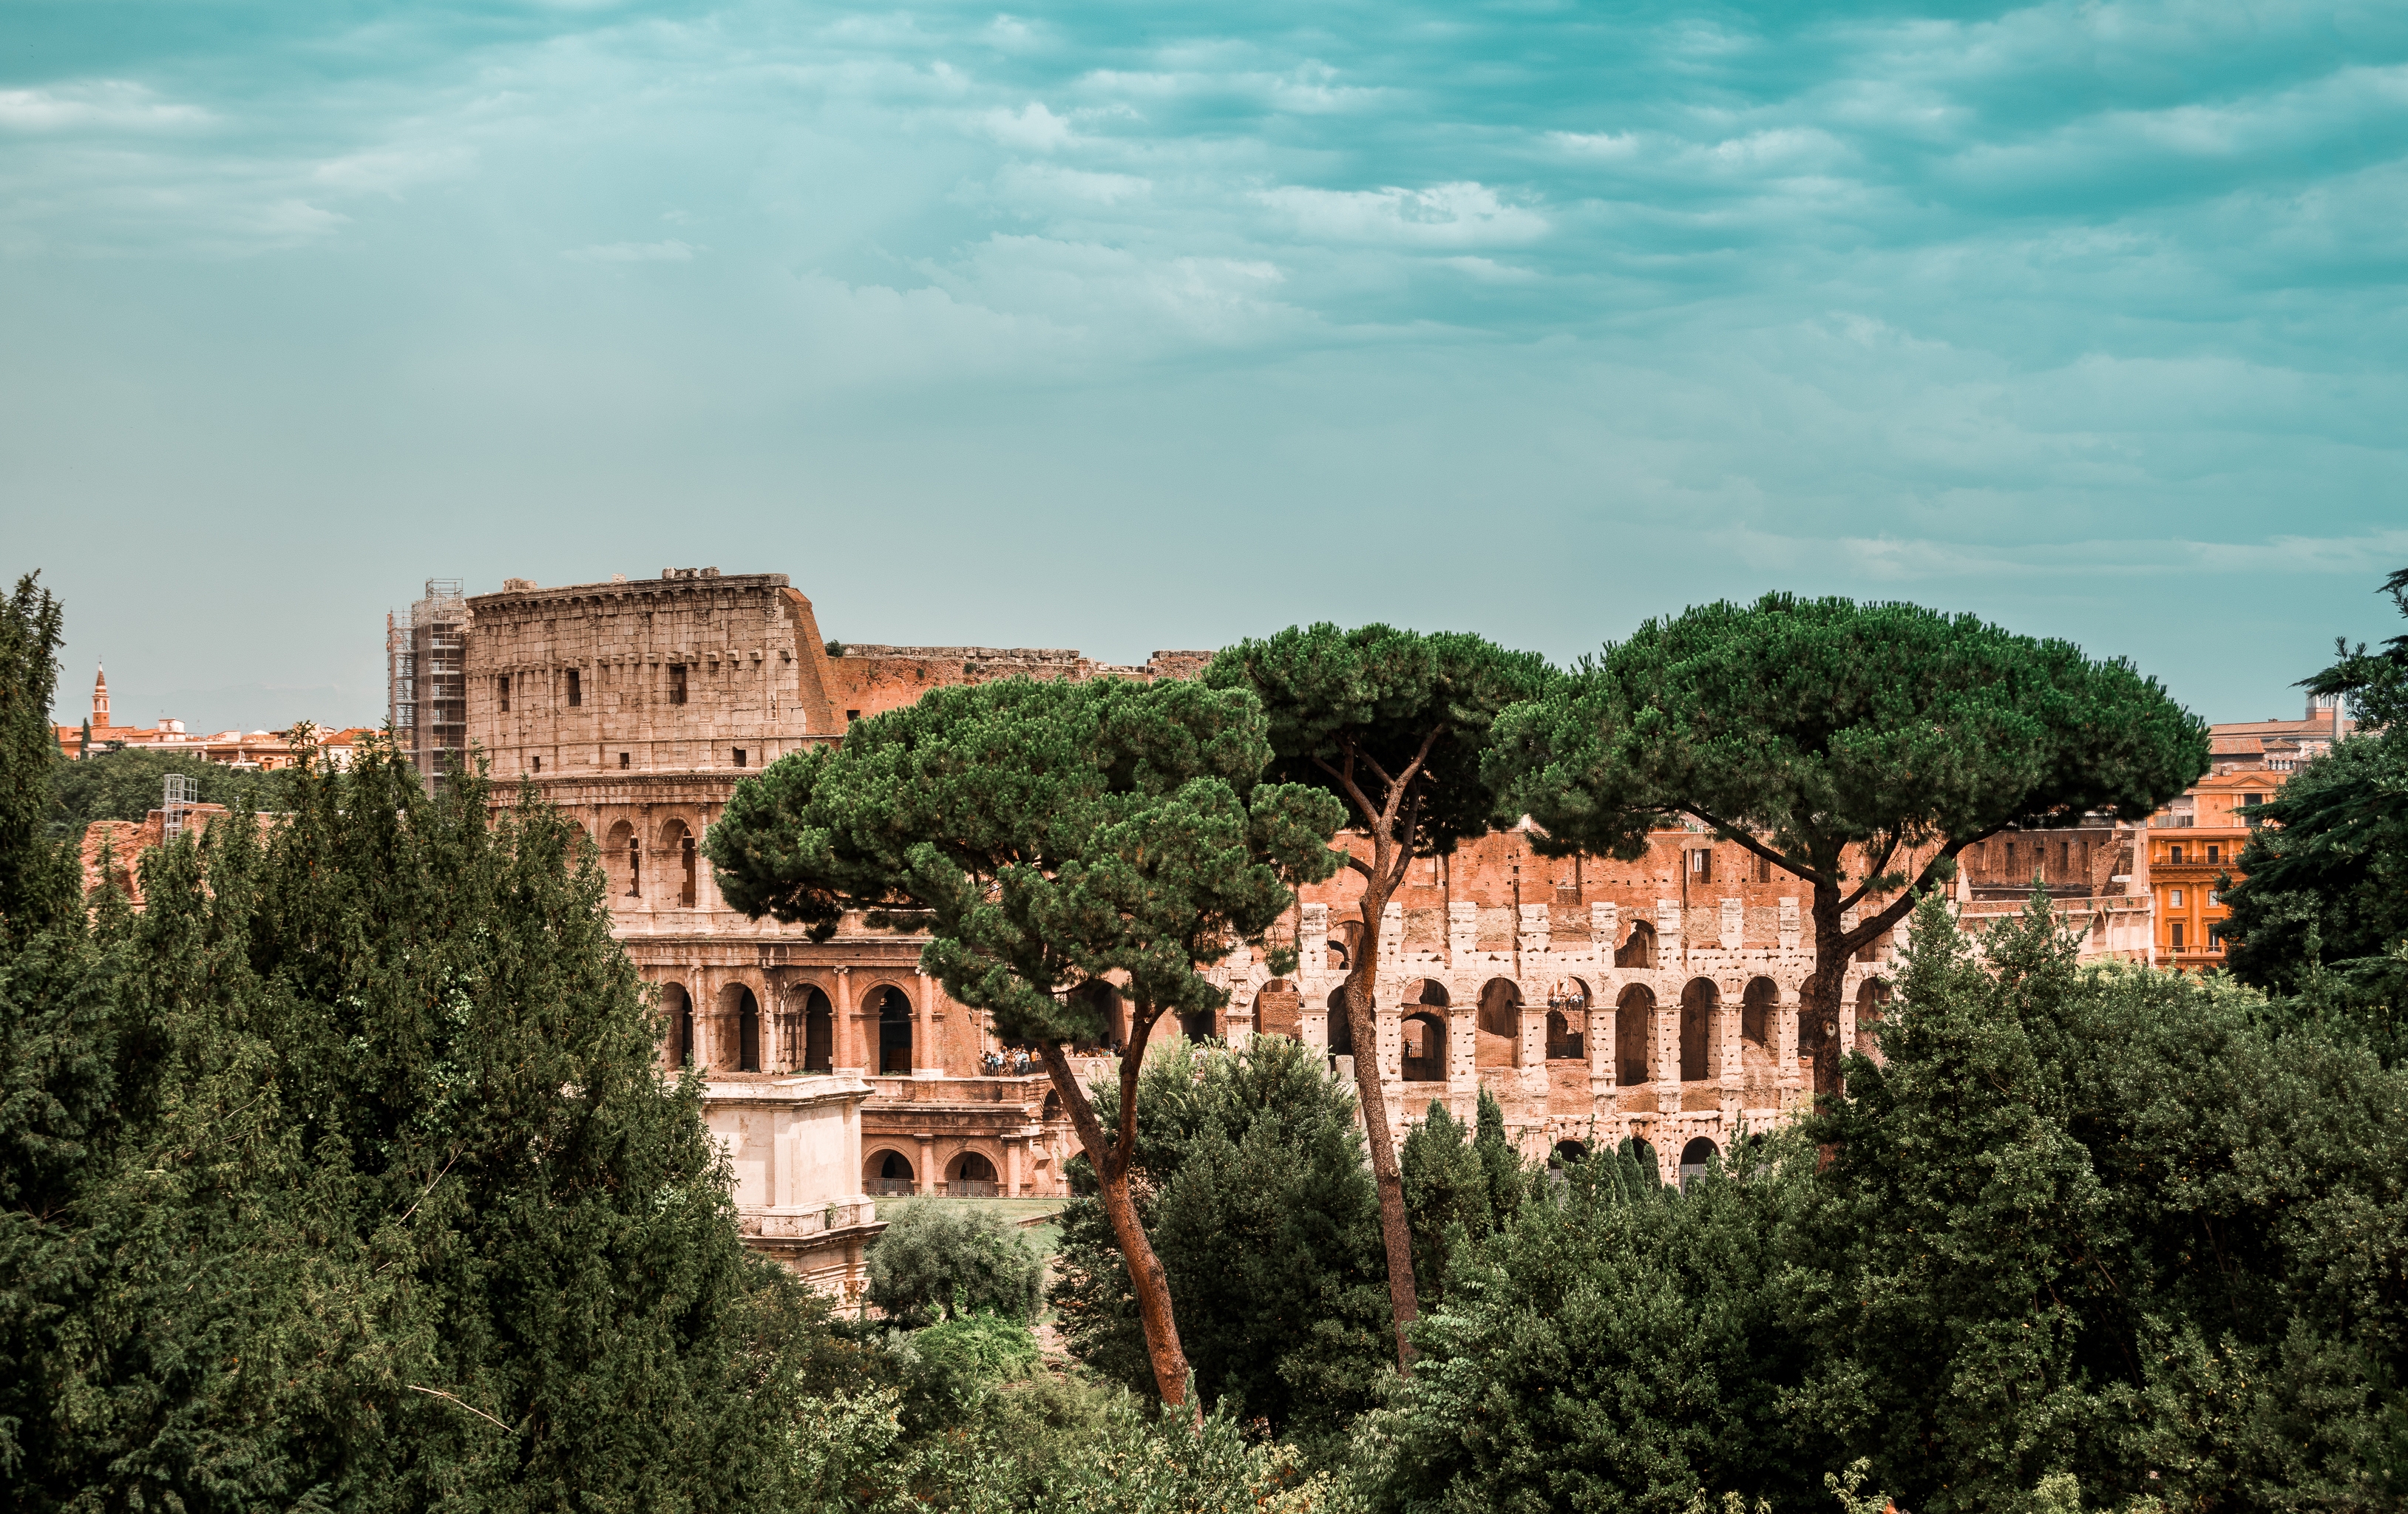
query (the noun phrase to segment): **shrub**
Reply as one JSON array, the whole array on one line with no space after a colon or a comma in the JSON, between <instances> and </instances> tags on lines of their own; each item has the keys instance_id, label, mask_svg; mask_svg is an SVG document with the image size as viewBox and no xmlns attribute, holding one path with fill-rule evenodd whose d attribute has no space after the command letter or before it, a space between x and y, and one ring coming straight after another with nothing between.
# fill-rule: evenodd
<instances>
[{"instance_id":1,"label":"shrub","mask_svg":"<svg viewBox=\"0 0 2408 1514\"><path fill-rule=\"evenodd\" d=\"M1022 1322L1035 1315L1042 1264L1025 1238L989 1212L962 1206L917 1201L906 1204L867 1252L868 1300L896 1323L916 1326L981 1309Z\"/></svg>"}]
</instances>

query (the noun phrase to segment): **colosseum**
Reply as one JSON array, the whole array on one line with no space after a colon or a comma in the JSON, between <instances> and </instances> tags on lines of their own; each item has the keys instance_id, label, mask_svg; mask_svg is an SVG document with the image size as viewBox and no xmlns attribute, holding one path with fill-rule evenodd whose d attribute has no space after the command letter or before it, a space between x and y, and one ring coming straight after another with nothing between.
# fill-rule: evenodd
<instances>
[{"instance_id":1,"label":"colosseum","mask_svg":"<svg viewBox=\"0 0 2408 1514\"><path fill-rule=\"evenodd\" d=\"M502 780L525 780L589 829L603 856L617 933L666 1010L665 1063L703 1065L712 1107L750 1118L812 1096L815 1074L867 1091L857 1104L862 1192L1060 1195L1074 1142L1040 1070L1018 1070L980 1020L918 969L919 943L851 921L827 942L728 908L697 847L737 784L757 768L939 686L1011 677L1146 678L1192 675L1209 652L1159 651L1143 665L1111 665L1059 650L858 645L825 639L809 600L779 574L724 575L707 568L665 570L661 578L541 589L523 579L460 602L455 673L466 710L447 717ZM1533 1157L1571 1143L1646 1141L1668 1176L1799 1107L1812 1080L1799 1056L1798 993L1813 964L1801 884L1703 832L1666 830L1637 862L1539 856L1525 832L1505 831L1415 868L1380 923L1376 1048L1398 1132L1438 1101L1467 1119L1484 1087ZM1221 966L1228 1005L1215 1020L1177 1028L1240 1046L1254 1034L1290 1035L1341 1060L1356 1053L1330 1004L1361 941L1350 871L1304 893L1291 915L1300 970L1275 979L1258 959ZM2049 892L2097 955L2146 942L2148 885L2128 828L2103 820L2027 839ZM1886 938L1849 965L1841 1037L1864 1045L1887 996L1896 944ZM2010 877L1975 850L1956 886L1969 918L2014 907L2032 888L2031 868ZM744 1136L734 1150L749 1231L772 1251L779 1194L752 1179ZM417 669L433 692L442 652Z\"/></svg>"}]
</instances>

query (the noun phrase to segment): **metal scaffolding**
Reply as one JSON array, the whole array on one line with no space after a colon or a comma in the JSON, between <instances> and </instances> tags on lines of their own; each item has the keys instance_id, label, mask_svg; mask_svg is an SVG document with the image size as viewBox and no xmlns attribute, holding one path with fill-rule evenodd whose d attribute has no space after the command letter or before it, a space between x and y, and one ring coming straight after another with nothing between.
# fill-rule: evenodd
<instances>
[{"instance_id":1,"label":"metal scaffolding","mask_svg":"<svg viewBox=\"0 0 2408 1514\"><path fill-rule=\"evenodd\" d=\"M403 614L388 614L388 719L398 749L407 753L428 784L461 765L466 744L465 658L467 612L460 578L426 579L424 596Z\"/></svg>"}]
</instances>

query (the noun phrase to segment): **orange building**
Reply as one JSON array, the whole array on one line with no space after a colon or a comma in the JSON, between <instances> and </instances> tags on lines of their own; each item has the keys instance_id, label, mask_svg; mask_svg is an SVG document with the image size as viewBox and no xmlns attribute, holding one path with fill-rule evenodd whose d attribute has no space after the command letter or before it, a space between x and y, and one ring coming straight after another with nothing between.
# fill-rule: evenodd
<instances>
[{"instance_id":1,"label":"orange building","mask_svg":"<svg viewBox=\"0 0 2408 1514\"><path fill-rule=\"evenodd\" d=\"M2220 878L2239 879L2233 866L2258 824L2247 809L2272 800L2288 775L2267 768L2219 772L2203 778L2152 819L2149 831L2150 866L2157 919L2157 964L2181 970L2202 971L2224 964L2226 951L2221 929L2229 913L2220 894Z\"/></svg>"}]
</instances>

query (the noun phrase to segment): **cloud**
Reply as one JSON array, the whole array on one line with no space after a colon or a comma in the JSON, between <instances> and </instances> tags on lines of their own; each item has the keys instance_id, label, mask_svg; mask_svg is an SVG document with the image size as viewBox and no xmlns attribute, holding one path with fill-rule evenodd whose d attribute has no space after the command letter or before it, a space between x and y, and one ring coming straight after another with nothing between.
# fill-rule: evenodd
<instances>
[{"instance_id":1,"label":"cloud","mask_svg":"<svg viewBox=\"0 0 2408 1514\"><path fill-rule=\"evenodd\" d=\"M0 128L29 132L54 132L78 129L126 131L153 131L198 126L212 121L211 113L198 107L164 100L148 87L134 81L114 79L36 88L0 89Z\"/></svg>"},{"instance_id":2,"label":"cloud","mask_svg":"<svg viewBox=\"0 0 2408 1514\"><path fill-rule=\"evenodd\" d=\"M595 245L565 250L559 255L569 261L598 263L683 263L692 261L697 253L708 250L673 239L648 243L623 242Z\"/></svg>"},{"instance_id":3,"label":"cloud","mask_svg":"<svg viewBox=\"0 0 2408 1514\"><path fill-rule=\"evenodd\" d=\"M1326 240L1437 247L1518 245L1537 240L1547 233L1550 223L1536 209L1507 201L1484 184L1465 181L1441 184L1420 190L1388 187L1374 191L1352 192L1285 186L1260 193L1259 199L1293 219L1304 236Z\"/></svg>"},{"instance_id":4,"label":"cloud","mask_svg":"<svg viewBox=\"0 0 2408 1514\"><path fill-rule=\"evenodd\" d=\"M983 112L977 118L980 130L998 142L1010 148L1041 152L1052 151L1070 144L1073 135L1070 121L1054 114L1042 102L1031 102L1019 110L994 109Z\"/></svg>"}]
</instances>

